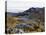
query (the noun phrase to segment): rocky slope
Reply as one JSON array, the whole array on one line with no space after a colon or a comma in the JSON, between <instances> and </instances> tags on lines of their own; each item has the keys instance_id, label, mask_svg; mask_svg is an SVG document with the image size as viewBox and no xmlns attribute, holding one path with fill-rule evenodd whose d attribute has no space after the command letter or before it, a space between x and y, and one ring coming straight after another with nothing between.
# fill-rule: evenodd
<instances>
[{"instance_id":1,"label":"rocky slope","mask_svg":"<svg viewBox=\"0 0 46 35\"><path fill-rule=\"evenodd\" d=\"M18 33L23 33L36 32L44 32L45 31L44 18L44 8L29 8L29 9L21 13L9 13L8 11L7 16L7 24L6 22L7 26L6 33L9 34L7 33L11 34Z\"/></svg>"}]
</instances>

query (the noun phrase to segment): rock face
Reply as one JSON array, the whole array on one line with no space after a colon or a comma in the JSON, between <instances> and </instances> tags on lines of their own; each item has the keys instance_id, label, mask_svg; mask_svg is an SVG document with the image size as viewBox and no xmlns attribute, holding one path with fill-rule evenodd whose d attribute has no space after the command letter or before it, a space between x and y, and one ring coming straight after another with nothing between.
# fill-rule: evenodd
<instances>
[{"instance_id":1,"label":"rock face","mask_svg":"<svg viewBox=\"0 0 46 35\"><path fill-rule=\"evenodd\" d=\"M16 25L17 28L26 28L31 27L31 23L30 25L25 23L20 24Z\"/></svg>"},{"instance_id":2,"label":"rock face","mask_svg":"<svg viewBox=\"0 0 46 35\"><path fill-rule=\"evenodd\" d=\"M9 34L7 33L11 34L18 33L22 33L35 32L44 32L45 31L44 18L44 8L29 8L29 9L21 13L12 13L6 12L7 14L7 26L6 33Z\"/></svg>"},{"instance_id":3,"label":"rock face","mask_svg":"<svg viewBox=\"0 0 46 35\"><path fill-rule=\"evenodd\" d=\"M29 14L27 15L28 17L29 18L34 18L32 17L42 20L40 21L44 21L44 8L30 8L27 10L23 12L26 14Z\"/></svg>"}]
</instances>

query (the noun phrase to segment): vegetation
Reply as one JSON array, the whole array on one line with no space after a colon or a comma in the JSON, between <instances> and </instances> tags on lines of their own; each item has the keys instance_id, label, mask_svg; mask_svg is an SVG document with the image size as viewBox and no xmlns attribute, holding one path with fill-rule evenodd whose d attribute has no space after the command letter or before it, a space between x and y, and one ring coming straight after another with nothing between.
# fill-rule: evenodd
<instances>
[{"instance_id":1,"label":"vegetation","mask_svg":"<svg viewBox=\"0 0 46 35\"><path fill-rule=\"evenodd\" d=\"M18 16L7 16L7 30L6 30L8 34L10 32L12 34L12 33L44 32L45 31L45 25L44 25L44 11L43 10L44 8L42 8L40 9L39 7L38 10L36 8L33 8L34 11L32 11L32 8L29 9L23 12L25 15L22 16L22 14L20 13L21 15ZM18 14L17 14L18 15ZM27 15L26 14L27 14ZM26 15L26 16L25 15ZM26 18L26 19L25 18Z\"/></svg>"}]
</instances>

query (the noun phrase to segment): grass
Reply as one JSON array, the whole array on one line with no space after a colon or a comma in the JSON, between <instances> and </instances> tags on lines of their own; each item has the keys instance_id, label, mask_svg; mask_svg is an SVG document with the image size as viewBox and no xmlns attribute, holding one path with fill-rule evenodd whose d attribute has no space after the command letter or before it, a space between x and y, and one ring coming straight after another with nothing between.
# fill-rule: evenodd
<instances>
[{"instance_id":1,"label":"grass","mask_svg":"<svg viewBox=\"0 0 46 35\"><path fill-rule=\"evenodd\" d=\"M16 27L16 24L26 23L27 24L32 24L31 28L27 27L28 28L22 28L22 30L24 30L26 32L34 32L32 31L39 32L44 32L45 31L44 26L44 22L40 21L39 19L35 19L29 20L25 22L21 20L16 19L16 18L20 18L21 17L17 17L7 16L7 27L13 29Z\"/></svg>"}]
</instances>

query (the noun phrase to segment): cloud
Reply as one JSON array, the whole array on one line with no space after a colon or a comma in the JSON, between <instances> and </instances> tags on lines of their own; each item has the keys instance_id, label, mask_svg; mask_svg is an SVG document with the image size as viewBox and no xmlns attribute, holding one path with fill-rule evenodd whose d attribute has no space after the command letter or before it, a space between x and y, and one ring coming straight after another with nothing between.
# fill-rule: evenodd
<instances>
[{"instance_id":1,"label":"cloud","mask_svg":"<svg viewBox=\"0 0 46 35\"><path fill-rule=\"evenodd\" d=\"M17 1L19 0L8 0L7 3L7 11L10 11L8 12L12 11L16 11L16 9L18 13L19 11L24 10L22 11L29 9L31 7L43 7L44 3L40 2L32 2L28 0L27 2L27 0L23 1L24 0L20 1L22 0Z\"/></svg>"}]
</instances>

